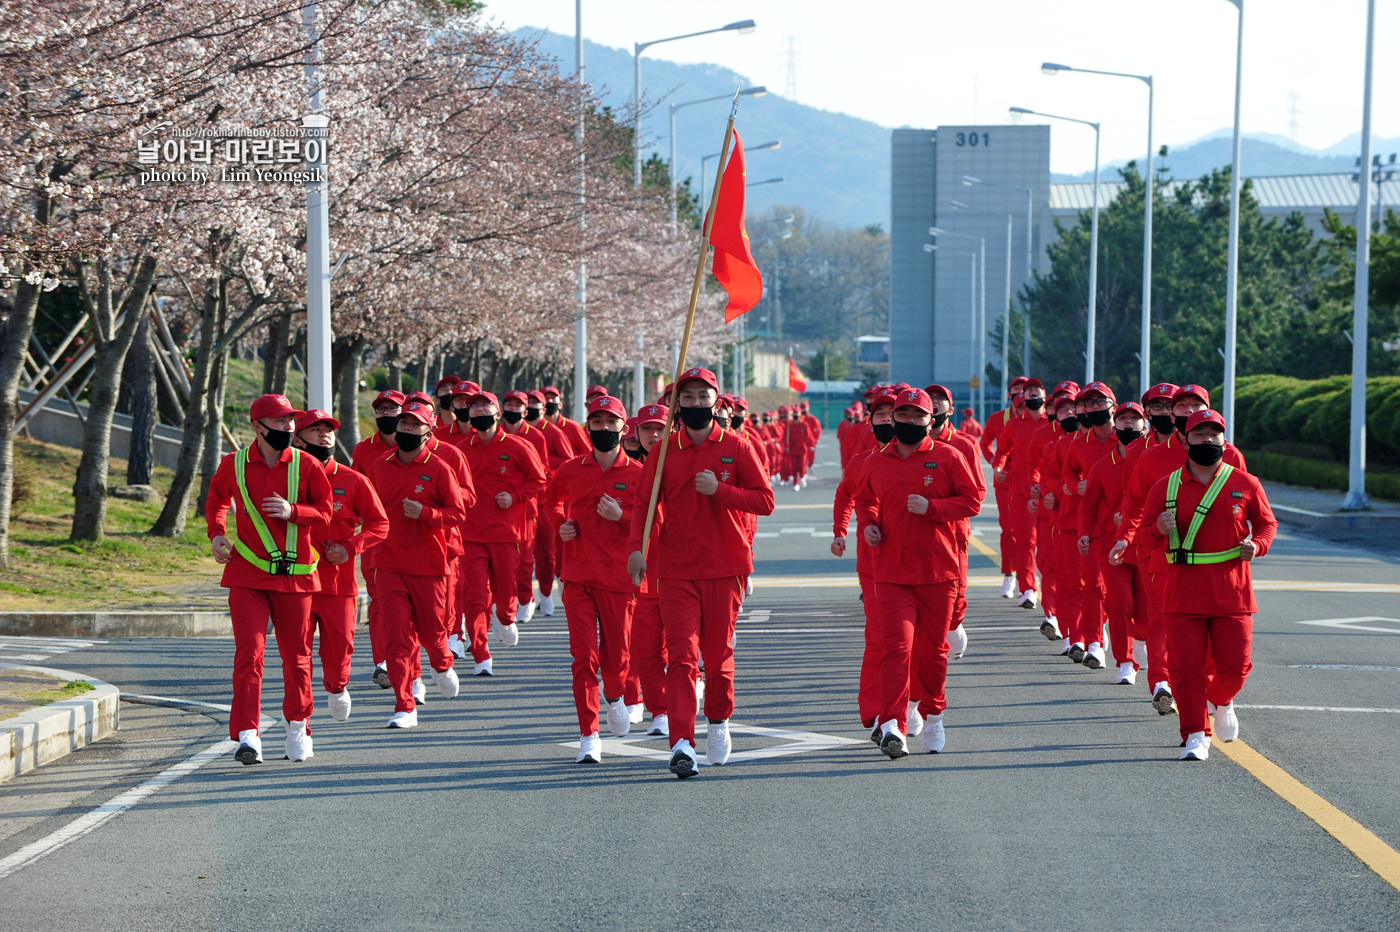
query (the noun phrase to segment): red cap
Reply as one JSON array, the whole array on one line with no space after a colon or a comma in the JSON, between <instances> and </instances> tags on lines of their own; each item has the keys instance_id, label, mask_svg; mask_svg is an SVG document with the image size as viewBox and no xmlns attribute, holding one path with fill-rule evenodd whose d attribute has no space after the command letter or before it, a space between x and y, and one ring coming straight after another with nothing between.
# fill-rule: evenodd
<instances>
[{"instance_id":1,"label":"red cap","mask_svg":"<svg viewBox=\"0 0 1400 932\"><path fill-rule=\"evenodd\" d=\"M440 393L444 387L455 386L461 382L460 378L454 375L447 375L440 379L435 386L435 393Z\"/></svg>"},{"instance_id":2,"label":"red cap","mask_svg":"<svg viewBox=\"0 0 1400 932\"><path fill-rule=\"evenodd\" d=\"M735 411L748 411L749 407L745 398L741 396L733 396L733 407Z\"/></svg>"},{"instance_id":3,"label":"red cap","mask_svg":"<svg viewBox=\"0 0 1400 932\"><path fill-rule=\"evenodd\" d=\"M1098 381L1094 381L1085 384L1076 396L1076 400L1086 400L1089 395L1101 395L1116 404L1116 397L1113 391L1107 384Z\"/></svg>"},{"instance_id":4,"label":"red cap","mask_svg":"<svg viewBox=\"0 0 1400 932\"><path fill-rule=\"evenodd\" d=\"M637 434L638 419L635 417L630 417L626 419L623 436L623 440L635 438Z\"/></svg>"},{"instance_id":5,"label":"red cap","mask_svg":"<svg viewBox=\"0 0 1400 932\"><path fill-rule=\"evenodd\" d=\"M548 385L540 389L541 393L546 396L551 394L562 397L562 394L556 386Z\"/></svg>"},{"instance_id":6,"label":"red cap","mask_svg":"<svg viewBox=\"0 0 1400 932\"><path fill-rule=\"evenodd\" d=\"M496 395L490 392L479 391L468 398L468 406L476 403L479 401L485 401L490 403L499 407L499 401Z\"/></svg>"},{"instance_id":7,"label":"red cap","mask_svg":"<svg viewBox=\"0 0 1400 932\"><path fill-rule=\"evenodd\" d=\"M436 421L436 415L432 406L419 401L409 401L403 408L399 416L401 420L406 417L416 420L425 425L432 427Z\"/></svg>"},{"instance_id":8,"label":"red cap","mask_svg":"<svg viewBox=\"0 0 1400 932\"><path fill-rule=\"evenodd\" d=\"M469 393L474 393L481 390L481 386L476 382L469 380L462 380L458 383L459 389L460 389Z\"/></svg>"},{"instance_id":9,"label":"red cap","mask_svg":"<svg viewBox=\"0 0 1400 932\"><path fill-rule=\"evenodd\" d=\"M541 406L545 403L545 398L543 392L537 389L526 392L528 400L533 401L538 401Z\"/></svg>"},{"instance_id":10,"label":"red cap","mask_svg":"<svg viewBox=\"0 0 1400 932\"><path fill-rule=\"evenodd\" d=\"M1191 384L1185 384L1178 387L1172 396L1171 400L1173 404L1183 397L1190 396L1194 396L1206 404L1208 409L1211 403L1208 391L1199 385Z\"/></svg>"},{"instance_id":11,"label":"red cap","mask_svg":"<svg viewBox=\"0 0 1400 932\"><path fill-rule=\"evenodd\" d=\"M658 404L644 406L640 411L636 421L638 427L654 423L665 424L668 417L668 409L666 405Z\"/></svg>"},{"instance_id":12,"label":"red cap","mask_svg":"<svg viewBox=\"0 0 1400 932\"><path fill-rule=\"evenodd\" d=\"M1072 396L1077 394L1080 390L1079 384L1071 380L1067 380L1059 383L1055 386L1051 394L1056 395L1067 393Z\"/></svg>"},{"instance_id":13,"label":"red cap","mask_svg":"<svg viewBox=\"0 0 1400 932\"><path fill-rule=\"evenodd\" d=\"M1026 377L1022 376L1018 376L1011 380L1008 386L1008 393L1014 393L1016 390L1024 385L1026 381Z\"/></svg>"},{"instance_id":14,"label":"red cap","mask_svg":"<svg viewBox=\"0 0 1400 932\"><path fill-rule=\"evenodd\" d=\"M786 414L790 413L791 408L787 405L780 405L778 409L778 414Z\"/></svg>"},{"instance_id":15,"label":"red cap","mask_svg":"<svg viewBox=\"0 0 1400 932\"><path fill-rule=\"evenodd\" d=\"M895 398L896 408L908 406L913 406L926 413L933 414L933 405L928 393L922 390L910 388L899 392Z\"/></svg>"},{"instance_id":16,"label":"red cap","mask_svg":"<svg viewBox=\"0 0 1400 932\"><path fill-rule=\"evenodd\" d=\"M276 394L265 394L255 400L250 407L250 420L255 421L270 417L276 417L291 416L295 418L301 417L303 412L295 409L284 395Z\"/></svg>"},{"instance_id":17,"label":"red cap","mask_svg":"<svg viewBox=\"0 0 1400 932\"><path fill-rule=\"evenodd\" d=\"M898 404L898 398L893 392L886 392L879 395L872 400L871 407L872 413L875 408L885 404L894 405Z\"/></svg>"},{"instance_id":18,"label":"red cap","mask_svg":"<svg viewBox=\"0 0 1400 932\"><path fill-rule=\"evenodd\" d=\"M391 389L380 393L374 400L371 406L373 408L385 403L390 403L401 406L406 402L406 396L401 392Z\"/></svg>"},{"instance_id":19,"label":"red cap","mask_svg":"<svg viewBox=\"0 0 1400 932\"><path fill-rule=\"evenodd\" d=\"M508 400L515 401L528 407L528 397L525 392L517 389L518 390L512 390L504 394L501 399L503 401ZM479 390L475 394L480 394Z\"/></svg>"},{"instance_id":20,"label":"red cap","mask_svg":"<svg viewBox=\"0 0 1400 932\"><path fill-rule=\"evenodd\" d=\"M1186 433L1203 424L1216 424L1223 432L1225 429L1225 421L1219 413L1213 410L1206 409L1193 413L1188 419L1186 425Z\"/></svg>"},{"instance_id":21,"label":"red cap","mask_svg":"<svg viewBox=\"0 0 1400 932\"><path fill-rule=\"evenodd\" d=\"M587 410L588 415L601 411L612 413L625 420L627 416L626 409L620 400L614 397L605 394L594 398L588 403Z\"/></svg>"},{"instance_id":22,"label":"red cap","mask_svg":"<svg viewBox=\"0 0 1400 932\"><path fill-rule=\"evenodd\" d=\"M609 395L608 391L606 387L600 384L596 384L588 388L586 393L586 397L591 397L596 394Z\"/></svg>"},{"instance_id":23,"label":"red cap","mask_svg":"<svg viewBox=\"0 0 1400 932\"><path fill-rule=\"evenodd\" d=\"M1171 400L1178 387L1172 383L1163 382L1152 386L1141 396L1141 401L1144 408L1153 400Z\"/></svg>"},{"instance_id":24,"label":"red cap","mask_svg":"<svg viewBox=\"0 0 1400 932\"><path fill-rule=\"evenodd\" d=\"M1044 388L1043 383L1038 378L1030 377L1025 377L1021 384L1022 390L1034 387Z\"/></svg>"},{"instance_id":25,"label":"red cap","mask_svg":"<svg viewBox=\"0 0 1400 932\"><path fill-rule=\"evenodd\" d=\"M806 401L802 401L800 403L800 407L803 411L810 409L810 403Z\"/></svg>"},{"instance_id":26,"label":"red cap","mask_svg":"<svg viewBox=\"0 0 1400 932\"><path fill-rule=\"evenodd\" d=\"M719 392L719 385L715 375L712 371L702 367L693 367L683 372L679 380L679 384L683 387L687 382L692 381L699 380Z\"/></svg>"},{"instance_id":27,"label":"red cap","mask_svg":"<svg viewBox=\"0 0 1400 932\"><path fill-rule=\"evenodd\" d=\"M297 415L297 430L308 428L318 423L325 422L329 423L333 430L340 430L340 423L329 412L319 409L310 409Z\"/></svg>"},{"instance_id":28,"label":"red cap","mask_svg":"<svg viewBox=\"0 0 1400 932\"><path fill-rule=\"evenodd\" d=\"M1128 402L1118 406L1114 416L1126 413L1133 413L1140 417L1146 419L1146 415L1142 406L1135 402Z\"/></svg>"},{"instance_id":29,"label":"red cap","mask_svg":"<svg viewBox=\"0 0 1400 932\"><path fill-rule=\"evenodd\" d=\"M733 408L734 396L728 393L721 393L718 397L717 405Z\"/></svg>"},{"instance_id":30,"label":"red cap","mask_svg":"<svg viewBox=\"0 0 1400 932\"><path fill-rule=\"evenodd\" d=\"M944 386L936 383L926 386L925 391L931 398L934 394L941 394L951 404L953 399L950 391Z\"/></svg>"},{"instance_id":31,"label":"red cap","mask_svg":"<svg viewBox=\"0 0 1400 932\"><path fill-rule=\"evenodd\" d=\"M405 403L416 401L427 404L431 407L436 406L437 402L431 395L421 391L415 391L407 395L405 399Z\"/></svg>"},{"instance_id":32,"label":"red cap","mask_svg":"<svg viewBox=\"0 0 1400 932\"><path fill-rule=\"evenodd\" d=\"M970 408L964 408L961 412L964 417L971 417L975 414L974 409Z\"/></svg>"}]
</instances>

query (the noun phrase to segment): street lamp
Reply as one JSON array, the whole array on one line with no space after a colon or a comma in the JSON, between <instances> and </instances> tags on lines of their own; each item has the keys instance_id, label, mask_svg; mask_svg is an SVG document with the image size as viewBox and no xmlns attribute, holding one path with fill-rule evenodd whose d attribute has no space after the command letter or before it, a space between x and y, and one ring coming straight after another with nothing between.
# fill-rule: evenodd
<instances>
[{"instance_id":1,"label":"street lamp","mask_svg":"<svg viewBox=\"0 0 1400 932\"><path fill-rule=\"evenodd\" d=\"M641 74L640 57L643 51L652 46L673 41L727 31L734 31L740 34L748 34L757 30L754 20L745 20L712 29L634 44L634 188L640 188L641 184L640 94Z\"/></svg>"},{"instance_id":2,"label":"street lamp","mask_svg":"<svg viewBox=\"0 0 1400 932\"><path fill-rule=\"evenodd\" d=\"M985 275L986 258L985 249L985 238L964 234L950 232L937 227L929 227L929 235L936 236L943 235L977 241L979 244L981 311L982 332L980 341L977 332L977 281L973 282L974 292L974 311L970 339L970 366L973 376L977 378L979 389L985 372L978 370L979 353L977 348L985 338L985 298L986 294ZM979 419L985 419L980 400L977 411ZM968 391L972 390L971 383Z\"/></svg>"},{"instance_id":3,"label":"street lamp","mask_svg":"<svg viewBox=\"0 0 1400 932\"><path fill-rule=\"evenodd\" d=\"M670 161L668 167L668 173L670 177L670 222L672 234L676 233L677 226L676 133L676 112L685 107L722 100L729 101L733 100L733 95L726 94L701 99L671 104L669 108L669 131ZM768 94L765 86L756 86L739 90L739 95L760 98ZM703 164L702 166L702 184L703 182Z\"/></svg>"},{"instance_id":4,"label":"street lamp","mask_svg":"<svg viewBox=\"0 0 1400 932\"><path fill-rule=\"evenodd\" d=\"M1237 47L1230 205L1228 240L1226 307L1222 413L1226 422L1226 439L1233 442L1235 434L1234 409L1235 395L1238 282L1239 217L1241 157L1241 134L1240 111L1242 67L1243 17L1243 0L1227 0L1236 6L1238 11Z\"/></svg>"},{"instance_id":5,"label":"street lamp","mask_svg":"<svg viewBox=\"0 0 1400 932\"><path fill-rule=\"evenodd\" d=\"M1011 106L1010 111L1014 113L1033 115L1090 126L1095 132L1095 160L1091 223L1091 250L1089 262L1089 270L1086 347L1086 366L1085 383L1093 381L1096 349L1096 321L1097 253L1099 209L1099 159L1101 131L1099 123Z\"/></svg>"},{"instance_id":6,"label":"street lamp","mask_svg":"<svg viewBox=\"0 0 1400 932\"><path fill-rule=\"evenodd\" d=\"M1366 167L1357 173L1360 191L1356 216L1357 240L1355 258L1354 311L1349 446L1349 481L1342 510L1362 510L1371 507L1365 489L1366 391L1369 297L1369 270L1371 225L1370 188L1372 178L1371 155L1371 122L1375 0L1368 0L1362 133L1361 164Z\"/></svg>"},{"instance_id":7,"label":"street lamp","mask_svg":"<svg viewBox=\"0 0 1400 932\"><path fill-rule=\"evenodd\" d=\"M750 188L763 185L772 184L782 184L786 179L780 176L759 181L747 183L746 187Z\"/></svg>"},{"instance_id":8,"label":"street lamp","mask_svg":"<svg viewBox=\"0 0 1400 932\"><path fill-rule=\"evenodd\" d=\"M964 175L961 180L964 186L983 186L1023 192L1027 198L1027 229L1026 234L1027 254L1026 279L1027 287L1032 282L1033 244L1033 189L984 181L976 177ZM1026 313L1024 323L1023 366L1023 374L1030 375L1031 339L1030 314ZM1003 371L1006 372L1006 360L1005 343L1009 341L1009 315L1008 318L1008 329L1004 336Z\"/></svg>"},{"instance_id":9,"label":"street lamp","mask_svg":"<svg viewBox=\"0 0 1400 932\"><path fill-rule=\"evenodd\" d=\"M702 213L708 210L708 203L706 199L706 177L707 173L706 164L710 160L719 158L722 153L713 153L702 157L701 181L702 185L701 196L701 205ZM761 151L779 150L782 144L779 139L762 144L745 147L745 154Z\"/></svg>"},{"instance_id":10,"label":"street lamp","mask_svg":"<svg viewBox=\"0 0 1400 932\"><path fill-rule=\"evenodd\" d=\"M1003 398L1007 397L1009 387L1008 360L1010 291L1011 287L1011 262L1013 215L1009 213L1004 214L973 207L961 201L952 200L948 203L955 209L995 216L1005 216L1007 225L1007 240L1005 286L1005 295L1002 309L1003 327L1003 344L1001 366L1001 393ZM978 372L985 374L986 362L985 354L986 340L985 281L983 285L982 338ZM985 397L979 380L979 407L985 407Z\"/></svg>"},{"instance_id":11,"label":"street lamp","mask_svg":"<svg viewBox=\"0 0 1400 932\"><path fill-rule=\"evenodd\" d=\"M971 328L975 329L976 325L978 304L977 297L978 265L978 252L973 250L959 250L943 249L946 254L965 254L971 257L970 278L970 290L971 294L970 311ZM925 252L932 253L942 249L938 244L926 243L922 246ZM976 239L976 237L964 236L960 234L952 234L941 231L943 235L957 236L969 239ZM930 228L930 235L939 235L934 232L936 228ZM974 365L976 356L975 351L973 355Z\"/></svg>"},{"instance_id":12,"label":"street lamp","mask_svg":"<svg viewBox=\"0 0 1400 932\"><path fill-rule=\"evenodd\" d=\"M1154 84L1152 76L1077 68L1057 63L1046 62L1041 65L1043 73L1053 76L1061 72L1076 71L1082 73L1121 77L1139 80L1146 84L1149 94L1147 129L1147 156L1145 174L1145 202L1142 297L1141 302L1140 370L1140 394L1145 394L1151 383L1150 375L1152 235L1154 167L1153 130Z\"/></svg>"}]
</instances>

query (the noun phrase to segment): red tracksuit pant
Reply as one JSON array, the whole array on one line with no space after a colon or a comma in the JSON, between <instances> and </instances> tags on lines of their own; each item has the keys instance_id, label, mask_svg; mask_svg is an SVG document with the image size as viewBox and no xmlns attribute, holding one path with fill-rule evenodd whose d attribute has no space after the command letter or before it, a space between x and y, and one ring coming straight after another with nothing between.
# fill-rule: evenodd
<instances>
[{"instance_id":1,"label":"red tracksuit pant","mask_svg":"<svg viewBox=\"0 0 1400 932\"><path fill-rule=\"evenodd\" d=\"M629 684L634 675L638 683L641 697L653 718L667 714L666 684L667 654L659 600L655 596L638 595L632 616L630 645Z\"/></svg>"},{"instance_id":2,"label":"red tracksuit pant","mask_svg":"<svg viewBox=\"0 0 1400 932\"><path fill-rule=\"evenodd\" d=\"M354 644L354 634L357 612L356 596L315 593L312 599L310 624L307 629L307 649L310 654L312 637L319 629L319 653L322 669L322 683L328 694L345 691L348 683Z\"/></svg>"},{"instance_id":3,"label":"red tracksuit pant","mask_svg":"<svg viewBox=\"0 0 1400 932\"><path fill-rule=\"evenodd\" d=\"M1081 604L1079 622L1081 637L1086 645L1094 643L1104 644L1104 583L1100 573L1101 557L1100 546L1091 540L1088 556L1078 555L1078 563L1082 585ZM1075 534L1077 556L1078 530Z\"/></svg>"},{"instance_id":4,"label":"red tracksuit pant","mask_svg":"<svg viewBox=\"0 0 1400 932\"><path fill-rule=\"evenodd\" d=\"M520 546L517 542L485 543L463 541L464 554L460 559L458 585L459 603L465 615L465 627L474 661L480 663L492 657L487 642L489 630L489 611L493 600L496 606L496 615L502 626L514 623L518 606L516 595Z\"/></svg>"},{"instance_id":5,"label":"red tracksuit pant","mask_svg":"<svg viewBox=\"0 0 1400 932\"><path fill-rule=\"evenodd\" d=\"M537 534L540 528L547 525L548 521L532 520L527 523L525 535L520 544L520 554L517 567L516 580L516 589L517 601L520 606L525 606L534 600L533 579L536 570L535 561Z\"/></svg>"},{"instance_id":6,"label":"red tracksuit pant","mask_svg":"<svg viewBox=\"0 0 1400 932\"><path fill-rule=\"evenodd\" d=\"M1080 617L1082 606L1083 586L1077 542L1078 535L1076 530L1063 530L1057 527L1052 530L1048 539L1053 550L1054 610L1062 633L1074 643L1081 642Z\"/></svg>"},{"instance_id":7,"label":"red tracksuit pant","mask_svg":"<svg viewBox=\"0 0 1400 932\"><path fill-rule=\"evenodd\" d=\"M1147 644L1149 674L1148 691L1155 691L1157 683L1166 682L1173 691L1171 672L1170 646L1162 608L1164 603L1165 573L1147 573L1147 605L1148 609ZM1148 557L1143 554L1144 566Z\"/></svg>"},{"instance_id":8,"label":"red tracksuit pant","mask_svg":"<svg viewBox=\"0 0 1400 932\"><path fill-rule=\"evenodd\" d=\"M562 553L557 529L549 521L541 520L536 530L532 556L534 563L534 571L539 585L540 595L550 596L558 573Z\"/></svg>"},{"instance_id":9,"label":"red tracksuit pant","mask_svg":"<svg viewBox=\"0 0 1400 932\"><path fill-rule=\"evenodd\" d=\"M1036 545L1032 561L1040 573L1039 593L1040 597L1040 606L1046 616L1058 615L1058 604L1056 600L1056 574L1058 569L1053 534L1053 526L1051 520L1038 513L1034 520L1036 529L1035 538Z\"/></svg>"},{"instance_id":10,"label":"red tracksuit pant","mask_svg":"<svg viewBox=\"0 0 1400 932\"><path fill-rule=\"evenodd\" d=\"M232 702L229 725L230 738L237 741L240 731L259 729L265 645L269 616L272 620L283 671L284 685L283 715L289 721L309 720L313 710L312 681L312 658L310 648L311 609L313 593L283 592L232 586L229 590L229 604L235 643Z\"/></svg>"},{"instance_id":11,"label":"red tracksuit pant","mask_svg":"<svg viewBox=\"0 0 1400 932\"><path fill-rule=\"evenodd\" d=\"M631 619L635 598L631 593L610 591L565 581L562 594L567 620L570 651L572 658L573 691L581 734L587 736L599 731L599 678L601 673L604 697L608 702L623 697L628 676Z\"/></svg>"},{"instance_id":12,"label":"red tracksuit pant","mask_svg":"<svg viewBox=\"0 0 1400 932\"><path fill-rule=\"evenodd\" d=\"M378 587L383 599L382 618L388 622L389 633L387 670L396 698L395 711L412 712L416 706L412 695L413 669L421 644L434 670L444 671L453 667L454 658L447 646L448 630L444 620L446 616L446 581L443 577L405 574L380 569L376 571Z\"/></svg>"},{"instance_id":13,"label":"red tracksuit pant","mask_svg":"<svg viewBox=\"0 0 1400 932\"><path fill-rule=\"evenodd\" d=\"M367 618L372 662L376 665L387 662L387 632L381 617L381 604L373 568L364 571L364 579L369 599Z\"/></svg>"},{"instance_id":14,"label":"red tracksuit pant","mask_svg":"<svg viewBox=\"0 0 1400 932\"><path fill-rule=\"evenodd\" d=\"M734 672L733 635L743 596L743 580L737 576L713 579L665 579L658 582L660 609L669 661L666 680L670 743L672 747L682 738L694 745L697 710L696 680L701 655L705 664L706 691L704 713L709 722L728 720L734 711Z\"/></svg>"},{"instance_id":15,"label":"red tracksuit pant","mask_svg":"<svg viewBox=\"0 0 1400 932\"><path fill-rule=\"evenodd\" d=\"M1134 663L1133 650L1135 640L1143 638L1146 630L1145 624L1139 625L1134 617L1135 605L1140 599L1145 604L1146 592L1135 592L1142 584L1134 564L1111 565L1106 562L1100 562L1100 573L1103 586L1105 608L1108 618L1109 633L1115 664Z\"/></svg>"},{"instance_id":16,"label":"red tracksuit pant","mask_svg":"<svg viewBox=\"0 0 1400 932\"><path fill-rule=\"evenodd\" d=\"M1011 496L1006 490L1005 483L994 483L993 487L1000 531L1000 571L1003 576L1014 574L1014 558L1017 545L1010 513L1011 503Z\"/></svg>"},{"instance_id":17,"label":"red tracksuit pant","mask_svg":"<svg viewBox=\"0 0 1400 932\"><path fill-rule=\"evenodd\" d=\"M860 669L858 691L858 708L862 724L866 727L871 727L878 723L882 706L880 673L883 650L883 640L876 607L876 595L873 577L862 572L859 576L865 619L865 645Z\"/></svg>"},{"instance_id":18,"label":"red tracksuit pant","mask_svg":"<svg viewBox=\"0 0 1400 932\"><path fill-rule=\"evenodd\" d=\"M882 638L880 723L894 721L904 732L912 679L917 681L920 715L942 714L946 707L945 686L948 652L946 639L951 623L957 583L952 581L917 585L879 584L876 588L876 606Z\"/></svg>"},{"instance_id":19,"label":"red tracksuit pant","mask_svg":"<svg viewBox=\"0 0 1400 932\"><path fill-rule=\"evenodd\" d=\"M1027 510L1028 499L1026 495L1013 493L1010 497L1009 511L1013 522L1015 543L1013 562L1013 570L1017 577L1018 591L1036 590L1037 517Z\"/></svg>"},{"instance_id":20,"label":"red tracksuit pant","mask_svg":"<svg viewBox=\"0 0 1400 932\"><path fill-rule=\"evenodd\" d=\"M1243 686L1252 667L1251 654L1253 616L1248 614L1209 616L1172 613L1164 616L1170 653L1171 681L1179 713L1181 736L1185 738L1195 732L1211 733L1207 704L1224 705L1232 702Z\"/></svg>"},{"instance_id":21,"label":"red tracksuit pant","mask_svg":"<svg viewBox=\"0 0 1400 932\"><path fill-rule=\"evenodd\" d=\"M969 547L968 540L959 540L961 573L958 583L953 619L951 628L955 629L961 626L966 616L968 603Z\"/></svg>"}]
</instances>

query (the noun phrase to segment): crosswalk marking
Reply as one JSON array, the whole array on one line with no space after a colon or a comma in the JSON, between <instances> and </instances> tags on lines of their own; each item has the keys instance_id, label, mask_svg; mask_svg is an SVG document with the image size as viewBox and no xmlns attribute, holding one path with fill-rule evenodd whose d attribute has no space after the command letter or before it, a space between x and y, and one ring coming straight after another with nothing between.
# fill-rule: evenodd
<instances>
[{"instance_id":1,"label":"crosswalk marking","mask_svg":"<svg viewBox=\"0 0 1400 932\"><path fill-rule=\"evenodd\" d=\"M21 636L0 636L0 663L35 662L46 660L58 655L104 643L101 639L87 640L60 638Z\"/></svg>"}]
</instances>

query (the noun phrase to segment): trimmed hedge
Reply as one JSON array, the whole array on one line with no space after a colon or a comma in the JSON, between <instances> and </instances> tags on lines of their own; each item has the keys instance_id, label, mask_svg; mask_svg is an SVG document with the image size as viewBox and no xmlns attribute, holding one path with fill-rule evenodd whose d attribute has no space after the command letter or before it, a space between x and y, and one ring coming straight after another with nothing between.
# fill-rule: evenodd
<instances>
[{"instance_id":1,"label":"trimmed hedge","mask_svg":"<svg viewBox=\"0 0 1400 932\"><path fill-rule=\"evenodd\" d=\"M1345 491L1348 487L1348 466L1344 463L1330 462L1261 451L1249 451L1242 448L1249 472L1259 478L1295 485ZM1367 471L1366 490L1369 497L1400 501L1400 473Z\"/></svg>"},{"instance_id":2,"label":"trimmed hedge","mask_svg":"<svg viewBox=\"0 0 1400 932\"><path fill-rule=\"evenodd\" d=\"M1344 461L1348 459L1350 423L1350 376L1336 376L1313 381L1274 375L1258 375L1238 379L1235 410L1235 442L1243 448L1257 449L1272 442L1290 440L1317 444L1329 448L1337 459ZM1367 455L1370 462L1400 466L1400 377L1387 376L1367 379ZM1221 389L1217 388L1212 398L1218 397ZM1345 489L1345 470L1343 466L1343 485Z\"/></svg>"}]
</instances>

